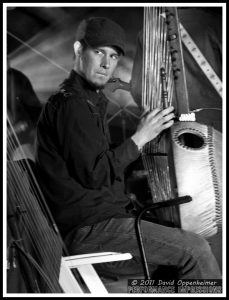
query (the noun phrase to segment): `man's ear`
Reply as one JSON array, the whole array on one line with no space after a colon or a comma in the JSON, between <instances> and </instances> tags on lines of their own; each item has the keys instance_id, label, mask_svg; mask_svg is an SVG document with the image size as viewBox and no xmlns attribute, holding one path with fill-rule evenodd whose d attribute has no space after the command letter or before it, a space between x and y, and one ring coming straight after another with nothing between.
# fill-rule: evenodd
<instances>
[{"instance_id":1,"label":"man's ear","mask_svg":"<svg viewBox=\"0 0 229 300\"><path fill-rule=\"evenodd\" d=\"M78 41L77 40L74 44L74 52L76 56L79 56L82 52L82 46L80 42Z\"/></svg>"}]
</instances>

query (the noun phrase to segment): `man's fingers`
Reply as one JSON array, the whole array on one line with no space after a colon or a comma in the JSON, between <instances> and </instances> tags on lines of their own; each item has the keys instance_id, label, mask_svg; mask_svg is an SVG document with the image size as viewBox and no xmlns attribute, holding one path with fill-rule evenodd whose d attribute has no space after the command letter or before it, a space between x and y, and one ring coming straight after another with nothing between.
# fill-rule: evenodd
<instances>
[{"instance_id":1,"label":"man's fingers","mask_svg":"<svg viewBox=\"0 0 229 300\"><path fill-rule=\"evenodd\" d=\"M172 106L169 107L161 111L161 113L163 116L167 115L172 112L174 111L174 107Z\"/></svg>"},{"instance_id":2,"label":"man's fingers","mask_svg":"<svg viewBox=\"0 0 229 300\"><path fill-rule=\"evenodd\" d=\"M175 114L171 112L173 112L174 108L172 106L162 110L161 110L158 108L154 109L151 113L148 114L147 119L150 121L154 119L155 122L162 121L164 124L164 121L167 121L173 118L175 118Z\"/></svg>"},{"instance_id":3,"label":"man's fingers","mask_svg":"<svg viewBox=\"0 0 229 300\"><path fill-rule=\"evenodd\" d=\"M146 118L150 119L157 115L159 112L160 114L161 109L160 108L156 108L150 112L147 113Z\"/></svg>"},{"instance_id":4,"label":"man's fingers","mask_svg":"<svg viewBox=\"0 0 229 300\"><path fill-rule=\"evenodd\" d=\"M170 120L175 118L175 114L173 113L169 113L171 114L165 115L166 116L162 117L162 121L163 123L166 122L170 121Z\"/></svg>"},{"instance_id":5,"label":"man's fingers","mask_svg":"<svg viewBox=\"0 0 229 300\"><path fill-rule=\"evenodd\" d=\"M174 124L174 120L171 120L163 124L163 130L168 128L172 126Z\"/></svg>"},{"instance_id":6,"label":"man's fingers","mask_svg":"<svg viewBox=\"0 0 229 300\"><path fill-rule=\"evenodd\" d=\"M150 109L146 109L143 114L142 117L152 117L158 115L156 114L161 114L163 116L168 114L174 110L174 107L172 106L167 107L166 109L162 109L159 107L155 108L151 111L148 110Z\"/></svg>"}]
</instances>

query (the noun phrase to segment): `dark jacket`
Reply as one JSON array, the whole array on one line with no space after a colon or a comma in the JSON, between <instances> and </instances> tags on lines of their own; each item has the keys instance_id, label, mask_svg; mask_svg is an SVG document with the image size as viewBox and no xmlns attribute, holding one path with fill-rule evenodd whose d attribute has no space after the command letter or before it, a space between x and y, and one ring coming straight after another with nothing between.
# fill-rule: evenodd
<instances>
[{"instance_id":1,"label":"dark jacket","mask_svg":"<svg viewBox=\"0 0 229 300\"><path fill-rule=\"evenodd\" d=\"M108 140L108 129L105 120L105 115L107 100L101 92L97 93L89 84L74 71L72 71L69 78L65 80L58 92L49 99L45 106L38 123L37 134L36 164L40 175L40 184L42 190L59 228L63 235L72 229L96 223L111 217L120 217L127 216L126 210L129 200L124 191L123 173L125 167L140 155L136 145L131 139L127 139L124 143L112 150Z\"/></svg>"}]
</instances>

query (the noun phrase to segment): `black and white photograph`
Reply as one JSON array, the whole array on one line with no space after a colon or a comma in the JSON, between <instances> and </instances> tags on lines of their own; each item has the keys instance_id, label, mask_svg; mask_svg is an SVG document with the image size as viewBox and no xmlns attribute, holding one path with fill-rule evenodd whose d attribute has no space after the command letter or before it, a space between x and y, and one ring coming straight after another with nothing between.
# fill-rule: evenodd
<instances>
[{"instance_id":1,"label":"black and white photograph","mask_svg":"<svg viewBox=\"0 0 229 300\"><path fill-rule=\"evenodd\" d=\"M3 247L3 297L111 297L226 297L226 189L225 185L226 159L226 3L3 3Z\"/></svg>"}]
</instances>

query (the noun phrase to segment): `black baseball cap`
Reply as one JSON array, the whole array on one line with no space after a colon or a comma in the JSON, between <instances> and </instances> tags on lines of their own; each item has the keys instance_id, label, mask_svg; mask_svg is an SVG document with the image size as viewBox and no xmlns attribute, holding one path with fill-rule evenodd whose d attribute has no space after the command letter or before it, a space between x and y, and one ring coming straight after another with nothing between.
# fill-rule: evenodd
<instances>
[{"instance_id":1,"label":"black baseball cap","mask_svg":"<svg viewBox=\"0 0 229 300\"><path fill-rule=\"evenodd\" d=\"M92 48L102 46L112 46L116 47L121 51L124 56L125 54L125 33L123 29L120 25L113 21L107 18L101 17L90 17L92 18L85 19L81 21L77 29L76 36L76 40L80 41L84 40L83 41Z\"/></svg>"}]
</instances>

